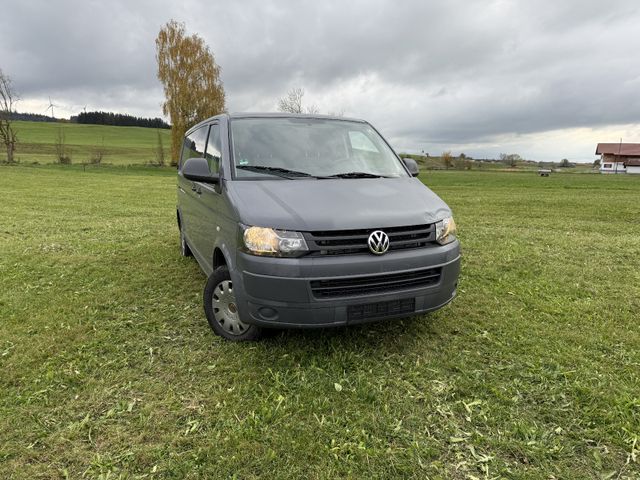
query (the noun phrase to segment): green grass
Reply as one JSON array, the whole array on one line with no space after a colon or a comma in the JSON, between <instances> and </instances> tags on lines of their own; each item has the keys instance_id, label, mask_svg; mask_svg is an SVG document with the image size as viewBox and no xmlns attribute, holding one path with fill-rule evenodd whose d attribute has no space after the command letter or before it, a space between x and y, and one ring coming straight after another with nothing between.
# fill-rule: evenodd
<instances>
[{"instance_id":1,"label":"green grass","mask_svg":"<svg viewBox=\"0 0 640 480\"><path fill-rule=\"evenodd\" d=\"M77 124L16 121L14 125L17 131L18 141L16 154L19 161L25 163L37 162L42 164L57 162L55 146L60 128L64 132L66 145L70 151L73 163L89 163L92 156L97 148L101 148L104 153L103 163L109 163L118 165L141 164L150 163L156 161L157 139L157 130L151 128ZM169 130L160 130L162 136L165 153L165 161L169 164L170 150L170 135ZM3 150L0 154L0 159L5 159L6 155Z\"/></svg>"},{"instance_id":2,"label":"green grass","mask_svg":"<svg viewBox=\"0 0 640 480\"><path fill-rule=\"evenodd\" d=\"M640 178L562 174L546 178L523 173L430 172L422 179L452 206L459 226L464 255L458 299L445 308L428 316L346 329L282 332L259 343L235 344L222 341L209 331L200 303L204 279L194 261L179 257L175 212L174 171L159 169L20 167L0 167L0 478L455 478L540 478L545 479L640 478L640 219L639 215Z\"/></svg>"}]
</instances>

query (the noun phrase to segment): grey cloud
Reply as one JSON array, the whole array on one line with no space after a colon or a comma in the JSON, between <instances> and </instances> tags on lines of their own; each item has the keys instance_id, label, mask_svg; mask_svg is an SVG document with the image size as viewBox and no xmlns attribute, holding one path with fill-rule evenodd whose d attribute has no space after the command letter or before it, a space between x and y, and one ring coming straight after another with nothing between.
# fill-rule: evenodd
<instances>
[{"instance_id":1,"label":"grey cloud","mask_svg":"<svg viewBox=\"0 0 640 480\"><path fill-rule=\"evenodd\" d=\"M266 1L210 2L193 0L186 2L13 2L0 20L0 67L12 76L23 97L44 97L52 93L71 104L95 103L95 107L118 108L145 115L160 115L161 90L155 77L154 40L160 26L170 18L186 21L188 30L204 37L221 65L230 110L274 110L277 98L294 85L306 88L308 100L319 104L324 111L344 109L347 114L366 117L402 146L419 149L431 146L492 144L499 136L528 134L550 130L640 123L640 65L635 60L640 49L639 11L634 1L490 1L482 2L364 1Z\"/></svg>"}]
</instances>

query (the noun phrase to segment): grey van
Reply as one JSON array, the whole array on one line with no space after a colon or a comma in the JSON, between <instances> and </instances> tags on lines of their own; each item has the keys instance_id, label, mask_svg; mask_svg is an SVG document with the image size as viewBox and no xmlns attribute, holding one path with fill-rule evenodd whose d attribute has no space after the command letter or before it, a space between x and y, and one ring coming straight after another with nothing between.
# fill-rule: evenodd
<instances>
[{"instance_id":1,"label":"grey van","mask_svg":"<svg viewBox=\"0 0 640 480\"><path fill-rule=\"evenodd\" d=\"M229 340L252 340L259 337L264 327L328 327L410 316L441 308L455 297L459 272L460 248L450 208L417 178L419 168L413 159L400 159L380 134L366 121L315 115L269 114L221 114L200 123L186 132L179 165L177 213L182 255L194 257L208 278L204 291L204 310L213 332Z\"/></svg>"}]
</instances>

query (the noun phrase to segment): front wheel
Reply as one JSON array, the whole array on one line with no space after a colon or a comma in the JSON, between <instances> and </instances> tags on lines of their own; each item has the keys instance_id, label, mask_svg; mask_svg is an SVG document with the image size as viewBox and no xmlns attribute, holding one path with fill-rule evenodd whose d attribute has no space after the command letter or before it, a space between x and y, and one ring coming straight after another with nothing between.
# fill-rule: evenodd
<instances>
[{"instance_id":1,"label":"front wheel","mask_svg":"<svg viewBox=\"0 0 640 480\"><path fill-rule=\"evenodd\" d=\"M245 341L256 340L262 336L262 329L255 325L244 323L241 319L238 310L232 281L227 266L220 266L212 273L208 279L204 290L203 299L205 313L210 326L216 334L228 340L235 341Z\"/></svg>"}]
</instances>

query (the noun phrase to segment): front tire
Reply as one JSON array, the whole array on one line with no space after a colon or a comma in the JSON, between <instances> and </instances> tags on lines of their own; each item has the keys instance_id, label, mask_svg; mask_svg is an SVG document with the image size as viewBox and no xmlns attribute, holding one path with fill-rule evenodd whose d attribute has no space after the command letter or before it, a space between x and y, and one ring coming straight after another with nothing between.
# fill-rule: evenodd
<instances>
[{"instance_id":1,"label":"front tire","mask_svg":"<svg viewBox=\"0 0 640 480\"><path fill-rule=\"evenodd\" d=\"M255 325L244 323L240 317L233 288L233 284L227 266L221 266L216 269L207 280L203 295L204 309L209 325L216 334L228 340L235 341L250 341L259 339L262 335L262 329Z\"/></svg>"}]
</instances>

